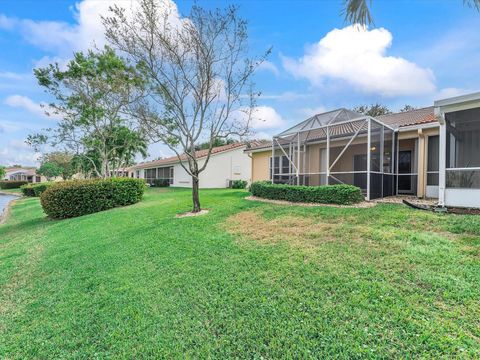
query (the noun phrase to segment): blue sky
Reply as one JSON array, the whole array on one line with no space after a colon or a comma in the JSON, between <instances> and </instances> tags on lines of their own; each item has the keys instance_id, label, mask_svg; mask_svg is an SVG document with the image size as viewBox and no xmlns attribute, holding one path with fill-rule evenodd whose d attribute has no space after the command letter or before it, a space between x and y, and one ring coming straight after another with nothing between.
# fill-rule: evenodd
<instances>
[{"instance_id":1,"label":"blue sky","mask_svg":"<svg viewBox=\"0 0 480 360\"><path fill-rule=\"evenodd\" d=\"M258 117L265 121L257 122L257 137L267 137L317 112L366 103L383 103L396 110L404 105L427 106L437 99L480 90L480 14L462 4L462 0L434 1L374 1L372 9L375 25L360 31L347 25L340 14L343 0L321 1L251 1L228 2L240 5L241 15L249 21L250 44L252 53L260 54L271 46L273 51L269 59L256 74L256 84L262 95L258 102ZM91 42L102 43L102 30L98 15L104 12L108 5L106 0L59 1L0 0L0 45L2 52L0 59L0 164L9 165L15 163L33 165L38 157L24 142L27 135L43 128L55 126L56 120L45 116L39 104L50 100L32 77L32 69L53 61L66 62L75 50L84 50L91 46ZM150 149L151 158L171 154L165 146L153 145ZM192 2L180 1L176 3L180 14L187 14ZM200 5L212 8L226 5L224 1L198 1ZM118 3L126 0L111 0Z\"/></svg>"}]
</instances>

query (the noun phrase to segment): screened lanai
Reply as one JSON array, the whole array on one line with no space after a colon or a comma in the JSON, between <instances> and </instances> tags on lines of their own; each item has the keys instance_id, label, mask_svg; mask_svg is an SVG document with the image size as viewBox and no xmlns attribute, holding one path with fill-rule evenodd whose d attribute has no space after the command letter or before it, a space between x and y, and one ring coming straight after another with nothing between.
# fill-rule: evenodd
<instances>
[{"instance_id":1,"label":"screened lanai","mask_svg":"<svg viewBox=\"0 0 480 360\"><path fill-rule=\"evenodd\" d=\"M283 183L295 185L305 185L309 186L335 184L350 184L360 187L368 200L395 194L396 179L394 169L395 139L395 133L393 128L373 118L345 109L336 110L316 115L273 137L271 164L271 178L273 183Z\"/></svg>"}]
</instances>

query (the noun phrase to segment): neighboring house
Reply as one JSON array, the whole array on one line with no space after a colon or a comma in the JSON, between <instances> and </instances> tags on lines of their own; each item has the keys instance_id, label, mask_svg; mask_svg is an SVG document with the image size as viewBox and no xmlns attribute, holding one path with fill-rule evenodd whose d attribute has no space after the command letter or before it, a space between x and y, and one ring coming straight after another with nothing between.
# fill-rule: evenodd
<instances>
[{"instance_id":1,"label":"neighboring house","mask_svg":"<svg viewBox=\"0 0 480 360\"><path fill-rule=\"evenodd\" d=\"M42 176L36 174L36 169L28 167L11 167L6 169L6 174L3 180L20 181L27 181L31 183L37 183L46 181L46 178Z\"/></svg>"},{"instance_id":2,"label":"neighboring house","mask_svg":"<svg viewBox=\"0 0 480 360\"><path fill-rule=\"evenodd\" d=\"M301 185L318 185L343 183L356 185L362 189L367 199L372 199L399 194L438 198L440 205L468 207L480 207L480 92L435 102L434 106L401 113L385 115L374 118L343 109L336 110L314 116L273 137L273 142L257 144L245 151L252 156L252 181L269 180L275 183L287 183Z\"/></svg>"},{"instance_id":3,"label":"neighboring house","mask_svg":"<svg viewBox=\"0 0 480 360\"><path fill-rule=\"evenodd\" d=\"M251 175L251 160L248 154L244 152L247 146L245 143L236 143L213 148L206 169L200 173L200 188L225 188L229 186L231 180L243 180L250 181ZM165 179L169 181L171 186L182 187L191 187L192 183L191 176L186 172L177 156L143 163L129 167L129 177L144 178L148 184L153 184L154 179ZM196 152L196 156L199 161L199 166L202 167L205 162L209 150L201 150ZM186 155L181 155L183 165L188 168L188 164Z\"/></svg>"}]
</instances>

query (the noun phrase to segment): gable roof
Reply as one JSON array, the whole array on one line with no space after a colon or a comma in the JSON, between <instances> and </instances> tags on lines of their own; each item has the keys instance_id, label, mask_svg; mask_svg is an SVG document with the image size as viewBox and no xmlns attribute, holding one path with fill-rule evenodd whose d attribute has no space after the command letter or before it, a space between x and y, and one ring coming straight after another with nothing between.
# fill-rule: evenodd
<instances>
[{"instance_id":1,"label":"gable roof","mask_svg":"<svg viewBox=\"0 0 480 360\"><path fill-rule=\"evenodd\" d=\"M146 162L140 163L129 168L130 169L140 169L153 167L157 167L176 164L180 162L177 156L173 156L167 158ZM217 147L212 148L211 155L213 155L233 150L242 147L246 147L245 143L239 142L241 143L234 143ZM198 160L205 157L208 155L208 149L205 149L194 152ZM179 158L183 161L186 161L188 158L186 154L182 154Z\"/></svg>"}]
</instances>

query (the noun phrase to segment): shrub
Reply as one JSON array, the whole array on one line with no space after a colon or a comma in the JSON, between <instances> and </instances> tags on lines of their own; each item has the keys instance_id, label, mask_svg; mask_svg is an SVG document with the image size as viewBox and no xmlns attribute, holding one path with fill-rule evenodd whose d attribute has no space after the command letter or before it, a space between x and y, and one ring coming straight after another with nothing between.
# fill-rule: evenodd
<instances>
[{"instance_id":1,"label":"shrub","mask_svg":"<svg viewBox=\"0 0 480 360\"><path fill-rule=\"evenodd\" d=\"M247 186L247 181L243 180L235 180L231 182L231 188L234 189L245 189Z\"/></svg>"},{"instance_id":2,"label":"shrub","mask_svg":"<svg viewBox=\"0 0 480 360\"><path fill-rule=\"evenodd\" d=\"M314 186L299 186L279 184L272 184L266 181L253 182L250 188L252 195L264 198L278 200L285 200L293 202L308 202L313 203L336 204L346 205L360 202L364 200L361 189L352 185L336 185Z\"/></svg>"},{"instance_id":3,"label":"shrub","mask_svg":"<svg viewBox=\"0 0 480 360\"><path fill-rule=\"evenodd\" d=\"M35 193L33 187L32 188L31 184L24 184L26 185L22 185L20 188L21 191L24 196L33 197L35 196Z\"/></svg>"},{"instance_id":4,"label":"shrub","mask_svg":"<svg viewBox=\"0 0 480 360\"><path fill-rule=\"evenodd\" d=\"M170 185L170 183L168 179L154 179L153 182L153 186L158 187L169 187Z\"/></svg>"},{"instance_id":5,"label":"shrub","mask_svg":"<svg viewBox=\"0 0 480 360\"><path fill-rule=\"evenodd\" d=\"M23 185L28 184L28 182L26 181L0 181L0 189L14 189L19 188Z\"/></svg>"},{"instance_id":6,"label":"shrub","mask_svg":"<svg viewBox=\"0 0 480 360\"><path fill-rule=\"evenodd\" d=\"M52 218L58 219L75 217L93 213L121 206L131 205L141 200L146 186L143 179L121 178L113 179L79 180L60 182L56 183L43 192L40 198L42 206L46 214Z\"/></svg>"},{"instance_id":7,"label":"shrub","mask_svg":"<svg viewBox=\"0 0 480 360\"><path fill-rule=\"evenodd\" d=\"M54 184L53 182L45 182L43 183L29 184L21 186L21 190L24 196L34 197L38 197L48 188Z\"/></svg>"}]
</instances>

